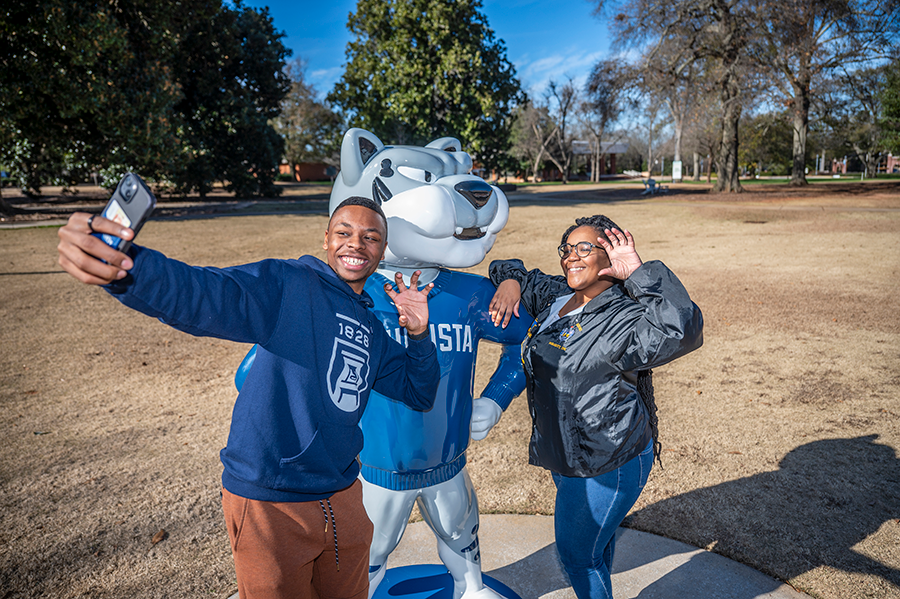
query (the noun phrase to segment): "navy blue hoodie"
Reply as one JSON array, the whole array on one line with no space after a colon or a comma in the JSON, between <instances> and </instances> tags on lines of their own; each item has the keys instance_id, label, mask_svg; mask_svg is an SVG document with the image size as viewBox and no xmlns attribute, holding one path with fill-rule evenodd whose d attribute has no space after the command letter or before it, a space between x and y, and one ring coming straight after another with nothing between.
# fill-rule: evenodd
<instances>
[{"instance_id":1,"label":"navy blue hoodie","mask_svg":"<svg viewBox=\"0 0 900 599\"><path fill-rule=\"evenodd\" d=\"M120 302L186 333L260 345L257 356L236 401L227 445L221 452L224 487L231 493L254 500L295 502L322 499L351 485L359 473L358 455L364 443L358 424L372 388L415 409L428 410L433 404L440 376L434 343L429 340L411 341L406 349L389 337L369 308L373 303L367 293L357 294L324 262L308 255L296 260L270 260L222 269L189 266L146 248L132 245L133 268L125 279L105 287Z\"/></svg>"}]
</instances>

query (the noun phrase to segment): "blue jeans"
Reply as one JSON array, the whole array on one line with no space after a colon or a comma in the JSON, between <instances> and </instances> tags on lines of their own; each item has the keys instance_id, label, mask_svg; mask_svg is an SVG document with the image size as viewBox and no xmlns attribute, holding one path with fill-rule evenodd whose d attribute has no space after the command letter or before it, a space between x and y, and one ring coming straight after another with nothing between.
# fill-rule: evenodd
<instances>
[{"instance_id":1,"label":"blue jeans","mask_svg":"<svg viewBox=\"0 0 900 599\"><path fill-rule=\"evenodd\" d=\"M616 470L591 478L568 477L551 472L557 490L554 521L557 550L578 599L612 599L611 574L616 530L638 498L646 483L653 463L652 440L642 453Z\"/></svg>"}]
</instances>

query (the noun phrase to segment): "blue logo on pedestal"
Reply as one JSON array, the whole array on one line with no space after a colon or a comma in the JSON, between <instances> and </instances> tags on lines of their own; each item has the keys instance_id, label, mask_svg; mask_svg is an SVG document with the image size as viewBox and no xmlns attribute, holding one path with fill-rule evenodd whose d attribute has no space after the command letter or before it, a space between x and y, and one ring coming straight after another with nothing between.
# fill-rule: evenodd
<instances>
[{"instance_id":1,"label":"blue logo on pedestal","mask_svg":"<svg viewBox=\"0 0 900 599\"><path fill-rule=\"evenodd\" d=\"M443 565L427 564L429 565L415 565L389 569L373 595L372 599L452 599L454 586L452 577ZM484 584L508 599L520 599L518 595L504 584L482 573Z\"/></svg>"}]
</instances>

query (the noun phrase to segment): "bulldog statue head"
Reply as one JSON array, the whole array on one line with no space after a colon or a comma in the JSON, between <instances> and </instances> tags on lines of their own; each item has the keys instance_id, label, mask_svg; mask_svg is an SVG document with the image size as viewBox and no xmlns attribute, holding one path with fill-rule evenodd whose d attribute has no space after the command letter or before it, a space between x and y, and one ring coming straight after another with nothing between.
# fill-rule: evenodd
<instances>
[{"instance_id":1,"label":"bulldog statue head","mask_svg":"<svg viewBox=\"0 0 900 599\"><path fill-rule=\"evenodd\" d=\"M384 263L392 266L417 268L438 266L460 268L474 266L482 262L494 243L497 233L506 225L509 213L507 198L498 188L471 174L472 160L456 139L448 137L435 140L425 146L386 146L373 134L362 129L354 128L347 131L342 142L340 172L335 180L330 199L329 213L343 200L352 196L367 197L380 204L387 218L389 235Z\"/></svg>"}]
</instances>

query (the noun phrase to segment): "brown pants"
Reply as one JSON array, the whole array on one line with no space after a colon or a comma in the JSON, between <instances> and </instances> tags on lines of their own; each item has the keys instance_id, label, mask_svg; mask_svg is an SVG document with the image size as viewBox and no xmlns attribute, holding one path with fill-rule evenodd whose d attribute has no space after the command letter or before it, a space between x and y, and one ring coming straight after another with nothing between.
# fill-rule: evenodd
<instances>
[{"instance_id":1,"label":"brown pants","mask_svg":"<svg viewBox=\"0 0 900 599\"><path fill-rule=\"evenodd\" d=\"M368 592L368 559L373 530L362 503L361 483L357 480L353 485L331 496L329 500L294 503L256 501L237 496L223 489L222 494L223 508L233 554L240 599L366 599Z\"/></svg>"}]
</instances>

